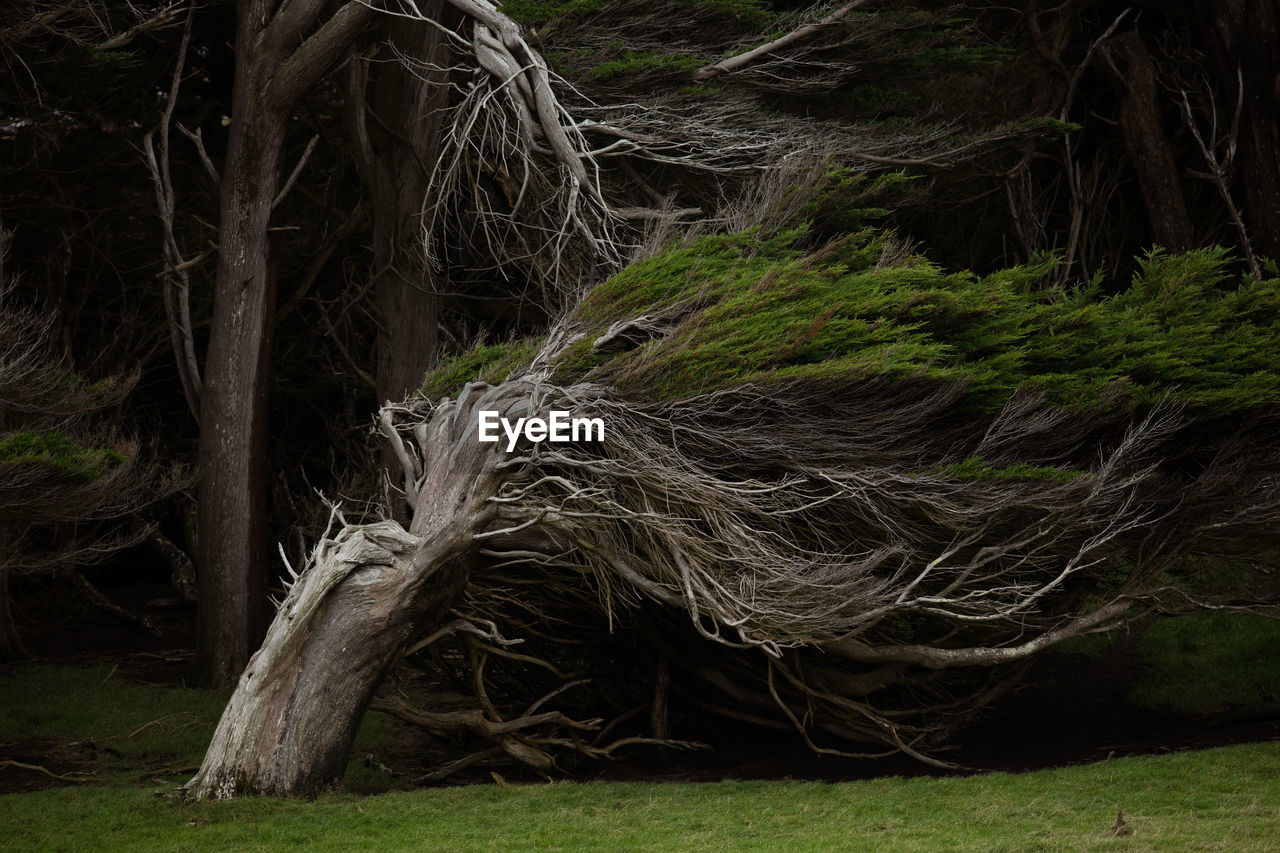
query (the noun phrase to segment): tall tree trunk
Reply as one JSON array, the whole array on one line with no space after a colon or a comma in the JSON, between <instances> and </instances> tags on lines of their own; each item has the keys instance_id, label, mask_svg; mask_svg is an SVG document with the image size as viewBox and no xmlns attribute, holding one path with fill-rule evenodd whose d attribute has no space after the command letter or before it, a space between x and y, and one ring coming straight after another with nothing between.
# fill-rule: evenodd
<instances>
[{"instance_id":1,"label":"tall tree trunk","mask_svg":"<svg viewBox=\"0 0 1280 853\"><path fill-rule=\"evenodd\" d=\"M199 772L185 787L191 797L225 799L247 792L309 796L340 782L355 732L377 686L411 641L446 615L468 581L474 552L474 536L493 520L493 497L504 475L494 467L504 456L497 444L481 444L475 437L476 414L482 408L504 411L518 396L496 397L491 393L434 414L428 439L419 443L427 462L425 479L416 490L418 507L408 533L395 521L346 528L332 540L324 540L280 607L262 645L245 670L219 724Z\"/></svg>"},{"instance_id":2,"label":"tall tree trunk","mask_svg":"<svg viewBox=\"0 0 1280 853\"><path fill-rule=\"evenodd\" d=\"M1122 61L1125 75L1120 84L1124 89L1119 115L1119 124L1129 158L1137 176L1148 218L1153 242L1173 251L1185 251L1193 245L1192 230L1180 183L1175 158L1162 122L1155 69L1148 51L1136 30L1115 36L1112 42L1113 53Z\"/></svg>"},{"instance_id":3,"label":"tall tree trunk","mask_svg":"<svg viewBox=\"0 0 1280 853\"><path fill-rule=\"evenodd\" d=\"M1236 188L1242 203L1244 217L1255 252L1280 259L1280 6L1273 0L1197 0L1198 15L1209 42L1215 95L1222 122L1228 119L1243 88L1237 158Z\"/></svg>"},{"instance_id":4,"label":"tall tree trunk","mask_svg":"<svg viewBox=\"0 0 1280 853\"><path fill-rule=\"evenodd\" d=\"M236 73L228 151L222 174L218 274L202 405L199 462L199 607L195 672L202 683L233 684L260 640L267 621L267 437L271 350L276 283L268 226L278 187L285 131L296 103L363 30L373 12L354 0L347 2L309 36L304 37L325 6L324 0L241 0L237 8Z\"/></svg>"},{"instance_id":5,"label":"tall tree trunk","mask_svg":"<svg viewBox=\"0 0 1280 853\"><path fill-rule=\"evenodd\" d=\"M356 149L356 165L373 202L375 297L378 313L376 389L379 404L400 401L420 387L423 377L438 355L438 295L443 274L427 263L420 224L429 181L439 157L442 110L448 101L447 72L406 65L404 57L441 67L448 67L448 43L438 28L425 22L390 19L384 26L386 41L371 62L353 61L348 68L348 119ZM422 14L447 26L458 15L441 0L418 4ZM383 451L382 466L394 474L400 468L389 448ZM407 520L402 501L393 506L399 520Z\"/></svg>"},{"instance_id":6,"label":"tall tree trunk","mask_svg":"<svg viewBox=\"0 0 1280 853\"><path fill-rule=\"evenodd\" d=\"M268 225L279 175L284 126L278 116L262 115L252 94L253 79L237 85L226 165L223 169L218 280L201 412L199 508L199 600L197 632L197 678L210 686L233 683L261 639L267 616L267 439L271 344L275 302L275 273ZM246 45L249 25L241 18L239 45Z\"/></svg>"}]
</instances>

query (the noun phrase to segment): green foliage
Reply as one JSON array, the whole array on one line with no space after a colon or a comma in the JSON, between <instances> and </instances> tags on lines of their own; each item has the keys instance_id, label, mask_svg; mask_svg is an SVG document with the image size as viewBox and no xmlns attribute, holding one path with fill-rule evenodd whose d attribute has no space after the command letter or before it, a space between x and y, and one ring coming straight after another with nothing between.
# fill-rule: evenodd
<instances>
[{"instance_id":1,"label":"green foliage","mask_svg":"<svg viewBox=\"0 0 1280 853\"><path fill-rule=\"evenodd\" d=\"M859 31L871 26L882 30L881 42L892 45L891 50L877 51L868 57L871 75L894 81L977 71L994 68L1008 62L1015 54L1011 49L991 43L977 35L973 22L964 18L947 17L937 12L912 6L886 8L867 15L863 21L854 16L845 22L855 37Z\"/></svg>"},{"instance_id":2,"label":"green foliage","mask_svg":"<svg viewBox=\"0 0 1280 853\"><path fill-rule=\"evenodd\" d=\"M57 432L20 432L0 442L0 464L23 465L38 465L50 471L86 482L90 482L100 477L108 470L124 461L125 457L117 451L88 448Z\"/></svg>"},{"instance_id":3,"label":"green foliage","mask_svg":"<svg viewBox=\"0 0 1280 853\"><path fill-rule=\"evenodd\" d=\"M908 196L921 192L915 178L903 172L891 172L874 175L843 167L832 167L826 172L813 195L801 205L793 216L796 221L805 223L806 239L810 242L816 239L830 239L858 231L870 223L877 222L888 216L892 208L900 206ZM780 207L788 207L792 196L803 191L794 186L777 202Z\"/></svg>"},{"instance_id":4,"label":"green foliage","mask_svg":"<svg viewBox=\"0 0 1280 853\"><path fill-rule=\"evenodd\" d=\"M822 99L824 105L844 107L856 113L869 113L874 114L904 111L919 102L919 97L901 88L869 84L856 85L844 92L834 92Z\"/></svg>"},{"instance_id":5,"label":"green foliage","mask_svg":"<svg viewBox=\"0 0 1280 853\"><path fill-rule=\"evenodd\" d=\"M10 849L29 850L344 850L558 850L813 851L844 850L945 851L1114 850L1137 851L1198 850L1272 851L1280 813L1280 744L1272 742L1213 750L1128 758L1030 773L875 779L835 784L793 781L732 781L709 784L577 783L460 786L362 797L326 794L317 800L248 798L227 802L181 805L154 794L155 787L66 788L0 797L0 822ZM1110 831L1121 807L1132 834L1117 837Z\"/></svg>"},{"instance_id":6,"label":"green foliage","mask_svg":"<svg viewBox=\"0 0 1280 853\"><path fill-rule=\"evenodd\" d=\"M961 42L956 44L923 48L918 52L904 59L904 65L909 71L920 73L943 70L969 71L992 67L1008 61L1013 55L1011 49Z\"/></svg>"},{"instance_id":7,"label":"green foliage","mask_svg":"<svg viewBox=\"0 0 1280 853\"><path fill-rule=\"evenodd\" d=\"M1064 289L1044 284L1056 261L1051 258L981 277L969 272L948 273L920 256L896 252L892 235L866 228L811 249L804 227L763 240L754 232L709 236L632 265L593 291L574 316L587 335L557 361L556 379L563 384L585 379L612 384L629 399L680 398L744 383L844 383L861 377L966 384L971 405L997 410L1017 390L1032 390L1065 407L1087 409L1104 402L1138 406L1169 396L1205 412L1230 413L1272 404L1280 397L1280 289L1276 280L1225 283L1226 252L1214 248L1176 256L1156 251L1144 258L1130 287L1115 296L1103 296L1095 285ZM642 314L668 316L674 328L668 335L622 353L592 353L590 343L614 322Z\"/></svg>"},{"instance_id":8,"label":"green foliage","mask_svg":"<svg viewBox=\"0 0 1280 853\"><path fill-rule=\"evenodd\" d=\"M671 0L668 17L683 20L696 20L702 27L711 24L745 30L758 29L769 26L777 17L762 0ZM625 5L614 0L502 0L501 9L517 23L534 28L538 28L570 22Z\"/></svg>"},{"instance_id":9,"label":"green foliage","mask_svg":"<svg viewBox=\"0 0 1280 853\"><path fill-rule=\"evenodd\" d=\"M553 364L553 380L564 385L587 380L611 386L625 399L677 399L748 383L842 384L865 379L963 385L967 408L996 411L1016 392L1041 392L1051 403L1078 410L1107 406L1142 407L1168 397L1204 415L1237 413L1280 401L1280 279L1227 281L1227 252L1213 247L1176 256L1155 250L1141 259L1130 286L1115 294L1103 294L1097 281L1065 288L1048 283L1058 263L1052 256L983 276L966 271L950 272L909 250L895 234L870 226L916 184L900 172L875 176L836 168L817 185L786 190L758 221L800 222L798 227L703 236L633 264L594 289L569 319L580 340L562 352ZM430 398L454 393L473 377L497 383L528 362L539 344L528 340L480 347L447 362L426 377L422 392ZM643 316L667 331L624 351L595 352L592 344L614 324ZM1052 468L991 468L979 459L958 463L955 476L1057 480L1080 476L1078 471Z\"/></svg>"},{"instance_id":10,"label":"green foliage","mask_svg":"<svg viewBox=\"0 0 1280 853\"><path fill-rule=\"evenodd\" d=\"M767 4L761 0L675 0L677 8L691 12L697 16L704 23L709 19L722 21L727 20L737 23L746 28L756 29L768 26L776 20L777 15L769 9Z\"/></svg>"},{"instance_id":11,"label":"green foliage","mask_svg":"<svg viewBox=\"0 0 1280 853\"><path fill-rule=\"evenodd\" d=\"M422 396L432 400L456 395L467 383L478 379L496 385L518 369L524 367L538 350L540 341L533 339L523 339L500 344L478 346L465 353L446 360L439 366L426 374L420 392Z\"/></svg>"},{"instance_id":12,"label":"green foliage","mask_svg":"<svg viewBox=\"0 0 1280 853\"><path fill-rule=\"evenodd\" d=\"M1280 611L1271 610L1270 615L1248 612L1209 610L1168 617L1153 617L1115 632L1071 639L1048 653L1040 677L1027 686L1028 691L1050 701L1076 693L1080 687L1073 677L1057 678L1057 671L1075 672L1078 668L1057 666L1059 659L1066 655L1087 658L1090 670L1127 672L1124 700L1136 708L1155 713L1210 714L1233 711L1272 711L1280 694L1280 658L1273 653L1280 641Z\"/></svg>"}]
</instances>

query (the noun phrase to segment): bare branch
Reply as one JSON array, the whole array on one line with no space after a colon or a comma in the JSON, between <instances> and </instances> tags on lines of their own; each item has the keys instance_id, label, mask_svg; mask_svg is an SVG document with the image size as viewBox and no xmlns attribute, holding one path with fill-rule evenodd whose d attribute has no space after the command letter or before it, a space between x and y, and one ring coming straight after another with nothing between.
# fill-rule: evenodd
<instances>
[{"instance_id":1,"label":"bare branch","mask_svg":"<svg viewBox=\"0 0 1280 853\"><path fill-rule=\"evenodd\" d=\"M765 44L744 53L733 56L704 67L695 72L692 79L698 82L703 82L714 79L722 74L735 72L765 56L776 53L796 43L813 35L820 30L840 22L852 11L865 4L868 0L855 0L840 7L830 14L818 21L807 24Z\"/></svg>"}]
</instances>

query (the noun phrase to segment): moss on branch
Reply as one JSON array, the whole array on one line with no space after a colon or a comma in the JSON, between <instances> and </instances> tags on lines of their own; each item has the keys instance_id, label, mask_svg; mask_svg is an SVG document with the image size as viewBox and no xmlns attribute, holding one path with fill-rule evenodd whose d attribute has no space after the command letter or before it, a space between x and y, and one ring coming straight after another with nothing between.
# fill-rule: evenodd
<instances>
[{"instance_id":1,"label":"moss on branch","mask_svg":"<svg viewBox=\"0 0 1280 853\"><path fill-rule=\"evenodd\" d=\"M0 465L36 465L55 473L86 482L96 480L113 467L125 461L125 456L116 450L88 448L58 432L19 432L0 442Z\"/></svg>"}]
</instances>

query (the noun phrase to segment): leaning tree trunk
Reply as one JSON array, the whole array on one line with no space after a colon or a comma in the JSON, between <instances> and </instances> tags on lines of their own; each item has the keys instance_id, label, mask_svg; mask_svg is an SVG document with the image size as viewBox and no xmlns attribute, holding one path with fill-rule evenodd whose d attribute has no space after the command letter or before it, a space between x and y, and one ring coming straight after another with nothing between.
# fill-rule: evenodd
<instances>
[{"instance_id":1,"label":"leaning tree trunk","mask_svg":"<svg viewBox=\"0 0 1280 853\"><path fill-rule=\"evenodd\" d=\"M416 432L426 474L414 478L417 508L409 532L393 521L344 528L333 540L324 539L279 608L261 649L251 658L222 717L199 772L185 787L194 798L227 799L246 792L310 795L340 781L356 730L378 684L411 642L446 614L469 580L475 535L494 519L493 497L502 481L500 445L478 442L475 421L480 408L505 411L516 401L510 389L489 392L443 406Z\"/></svg>"}]
</instances>

